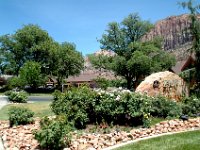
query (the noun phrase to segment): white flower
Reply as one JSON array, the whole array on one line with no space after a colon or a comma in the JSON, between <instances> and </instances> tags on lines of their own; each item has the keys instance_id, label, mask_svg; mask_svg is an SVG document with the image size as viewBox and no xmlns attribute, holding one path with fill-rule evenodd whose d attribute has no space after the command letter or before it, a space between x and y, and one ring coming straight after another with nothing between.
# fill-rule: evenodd
<instances>
[{"instance_id":1,"label":"white flower","mask_svg":"<svg viewBox=\"0 0 200 150\"><path fill-rule=\"evenodd\" d=\"M120 100L120 96L119 94L116 98L116 101L119 101Z\"/></svg>"}]
</instances>

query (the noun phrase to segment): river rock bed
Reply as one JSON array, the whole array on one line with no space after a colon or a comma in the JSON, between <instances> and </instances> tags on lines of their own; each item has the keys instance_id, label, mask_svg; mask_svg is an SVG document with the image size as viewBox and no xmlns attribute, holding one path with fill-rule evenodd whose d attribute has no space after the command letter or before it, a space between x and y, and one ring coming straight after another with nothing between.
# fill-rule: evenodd
<instances>
[{"instance_id":1,"label":"river rock bed","mask_svg":"<svg viewBox=\"0 0 200 150\"><path fill-rule=\"evenodd\" d=\"M197 129L200 128L200 118L193 118L195 119L190 119L186 121L178 120L178 119L166 121L161 122L149 128L132 129L130 132L120 131L113 131L110 133L105 134L101 133L84 133L80 134L77 132L73 132L72 135L72 140L71 145L69 148L65 148L65 150L98 150L102 149L118 144L141 138L157 135L164 133L171 132L185 131L193 129ZM39 149L39 144L33 137L32 131L38 129L39 129L39 119L36 119L34 124L26 125L22 126L18 126L10 128L9 126L9 122L7 121L0 121L0 135L2 138L4 146L6 150L32 150Z\"/></svg>"}]
</instances>

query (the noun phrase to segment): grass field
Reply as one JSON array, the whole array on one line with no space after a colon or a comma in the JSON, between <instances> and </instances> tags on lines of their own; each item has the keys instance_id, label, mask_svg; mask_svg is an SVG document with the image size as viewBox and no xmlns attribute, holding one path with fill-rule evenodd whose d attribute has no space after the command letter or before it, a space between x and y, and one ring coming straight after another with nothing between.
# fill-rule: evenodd
<instances>
[{"instance_id":1,"label":"grass field","mask_svg":"<svg viewBox=\"0 0 200 150\"><path fill-rule=\"evenodd\" d=\"M199 150L200 148L200 130L196 131L192 131L183 133L179 133L171 135L161 136L163 137L158 137L142 141L136 143L130 144L126 146L115 149L116 150Z\"/></svg>"},{"instance_id":2,"label":"grass field","mask_svg":"<svg viewBox=\"0 0 200 150\"><path fill-rule=\"evenodd\" d=\"M48 115L48 116L53 115L53 113L50 108L50 103L52 102L36 102L34 103L30 103L14 104L9 104L3 107L0 111L0 120L8 120L8 111L12 106L23 107L27 108L31 110L35 113L34 117L42 117Z\"/></svg>"},{"instance_id":3,"label":"grass field","mask_svg":"<svg viewBox=\"0 0 200 150\"><path fill-rule=\"evenodd\" d=\"M150 126L152 126L163 121L164 121L168 119L160 118L153 117L152 119L151 117L151 121Z\"/></svg>"}]
</instances>

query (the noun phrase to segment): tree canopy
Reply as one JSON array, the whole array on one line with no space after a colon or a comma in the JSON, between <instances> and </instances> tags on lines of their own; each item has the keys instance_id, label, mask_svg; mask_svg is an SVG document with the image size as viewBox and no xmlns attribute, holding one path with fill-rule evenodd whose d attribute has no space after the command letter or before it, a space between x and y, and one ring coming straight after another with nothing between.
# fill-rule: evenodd
<instances>
[{"instance_id":1,"label":"tree canopy","mask_svg":"<svg viewBox=\"0 0 200 150\"><path fill-rule=\"evenodd\" d=\"M26 61L32 61L39 62L42 64L41 65L47 62L48 58L48 51L50 50L53 43L53 39L50 37L46 31L41 29L39 26L30 24L29 25L25 25L22 29L18 29L14 34L10 35L4 35L0 37L1 49L2 53L3 52L6 59L6 63L7 61L12 69L13 73L13 74L18 75L20 69Z\"/></svg>"},{"instance_id":2,"label":"tree canopy","mask_svg":"<svg viewBox=\"0 0 200 150\"><path fill-rule=\"evenodd\" d=\"M114 51L117 55L111 57L109 61L103 61L110 64L100 66L107 66L107 68L112 70L118 75L124 77L127 81L127 88L133 88L133 82L136 86L140 79L151 72L155 72L168 69L175 64L175 57L171 56L167 53L161 50L161 39L156 37L153 41L142 42L141 40L142 36L146 34L153 26L149 21L142 21L138 14L131 14L120 23L114 22L108 24L108 28L104 34L103 34L101 39L99 40L102 48ZM98 66L99 59L96 56L96 59L93 58L92 63L94 66Z\"/></svg>"},{"instance_id":3,"label":"tree canopy","mask_svg":"<svg viewBox=\"0 0 200 150\"><path fill-rule=\"evenodd\" d=\"M131 50L129 47L130 43L133 43L139 41L142 36L150 30L153 26L149 21L142 21L138 14L130 14L128 17L124 18L124 19L120 24L116 22L112 22L108 24L108 29L107 29L105 34L102 35L102 37L99 42L101 43L102 50L103 49L111 50L113 51L119 55L122 56L128 55L133 52Z\"/></svg>"},{"instance_id":4,"label":"tree canopy","mask_svg":"<svg viewBox=\"0 0 200 150\"><path fill-rule=\"evenodd\" d=\"M44 84L45 80L44 76L41 73L41 67L39 63L37 62L32 61L28 61L22 66L24 67L20 68L19 75L20 73L19 78L21 82L24 86L26 85L31 87L33 88L37 88L39 86Z\"/></svg>"},{"instance_id":5,"label":"tree canopy","mask_svg":"<svg viewBox=\"0 0 200 150\"><path fill-rule=\"evenodd\" d=\"M84 66L84 60L82 55L80 52L76 51L76 48L74 44L66 42L65 42L61 44L60 44L57 49L53 52L51 56L52 60L54 60L53 64L51 65L54 69L54 71L52 72L57 78L59 86L64 78L68 78L71 75L76 75L80 73Z\"/></svg>"},{"instance_id":6,"label":"tree canopy","mask_svg":"<svg viewBox=\"0 0 200 150\"><path fill-rule=\"evenodd\" d=\"M39 85L39 78L41 74L46 75L53 75L57 77L59 84L65 78L66 78L70 75L74 75L79 73L83 68L83 58L81 53L76 50L76 45L68 42L64 42L61 44L53 40L53 38L49 36L48 32L40 28L38 25L28 24L19 29L12 35L7 34L7 35L0 36L0 52L1 50L0 63L1 63L0 68L3 72L5 70L4 63L12 74L16 75L20 75L20 77L24 79L28 85L35 87ZM35 75L35 81L33 78Z\"/></svg>"}]
</instances>

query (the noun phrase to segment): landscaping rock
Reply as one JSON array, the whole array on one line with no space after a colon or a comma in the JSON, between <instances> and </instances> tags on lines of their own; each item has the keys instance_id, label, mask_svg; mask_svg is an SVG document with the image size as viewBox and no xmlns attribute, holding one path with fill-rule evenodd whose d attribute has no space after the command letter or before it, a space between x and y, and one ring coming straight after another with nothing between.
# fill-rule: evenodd
<instances>
[{"instance_id":1,"label":"landscaping rock","mask_svg":"<svg viewBox=\"0 0 200 150\"><path fill-rule=\"evenodd\" d=\"M181 131L185 131L191 129L200 128L200 118L196 118L194 119L190 119L186 121L178 120L178 119L166 121L161 122L150 128L133 129L129 132L120 131L118 132L114 131L108 134L102 134L82 133L84 134L78 136L78 132L73 132L72 135L72 142L69 148L64 148L64 150L100 150L104 148L136 139L142 138L169 132ZM8 150L33 150L38 149L39 143L35 140L33 135L32 132L34 129L39 129L39 120L36 120L34 124L32 124L24 126L18 126L10 128L8 126L9 122L1 121L0 122L0 136L2 136L3 141L5 149Z\"/></svg>"},{"instance_id":2,"label":"landscaping rock","mask_svg":"<svg viewBox=\"0 0 200 150\"><path fill-rule=\"evenodd\" d=\"M178 76L178 75L168 71L163 71L165 72L160 72L151 74L150 76L146 77L144 81L137 87L135 92L149 95L150 96L156 96L161 95L173 100L180 101L180 99L184 96L188 96L188 89L183 79Z\"/></svg>"}]
</instances>

